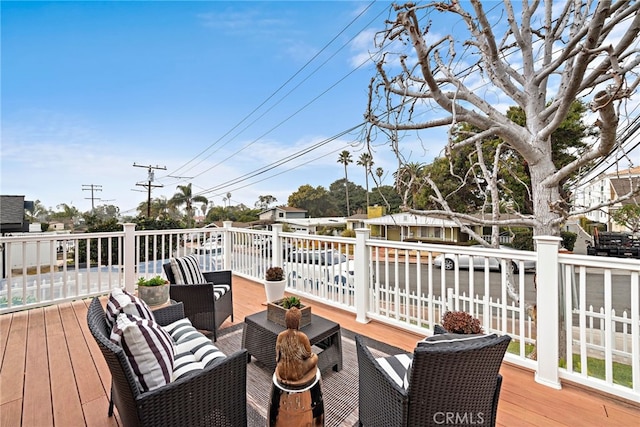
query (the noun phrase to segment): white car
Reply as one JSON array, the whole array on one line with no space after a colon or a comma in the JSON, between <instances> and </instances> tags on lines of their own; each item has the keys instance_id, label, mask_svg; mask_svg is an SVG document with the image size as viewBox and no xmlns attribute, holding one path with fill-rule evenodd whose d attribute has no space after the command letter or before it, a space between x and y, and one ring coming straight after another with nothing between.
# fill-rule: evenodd
<instances>
[{"instance_id":1,"label":"white car","mask_svg":"<svg viewBox=\"0 0 640 427\"><path fill-rule=\"evenodd\" d=\"M290 252L283 267L291 284L295 286L298 279L318 284L326 283L330 283L353 286L354 282L354 264L353 260L349 260L346 255L336 250L299 250Z\"/></svg>"},{"instance_id":2,"label":"white car","mask_svg":"<svg viewBox=\"0 0 640 427\"><path fill-rule=\"evenodd\" d=\"M468 269L470 265L470 256L465 254L456 255L452 253L445 253L437 256L433 261L434 266L441 268L443 267L447 270L454 270L457 261L459 269ZM485 265L485 256L479 255L473 257L474 270L479 270L483 269ZM489 269L494 270L501 270L501 258L489 257ZM536 266L536 261L524 261L524 271L535 270ZM519 262L516 260L511 260L511 264L512 272L518 273L519 269ZM504 246L500 246L500 249L513 250L515 249ZM474 245L470 247L482 248L482 245Z\"/></svg>"}]
</instances>

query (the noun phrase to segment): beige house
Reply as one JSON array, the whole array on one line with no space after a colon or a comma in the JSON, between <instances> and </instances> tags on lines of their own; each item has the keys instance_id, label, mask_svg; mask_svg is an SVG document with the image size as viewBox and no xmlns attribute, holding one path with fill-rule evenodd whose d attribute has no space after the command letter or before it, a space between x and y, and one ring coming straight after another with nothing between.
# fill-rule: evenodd
<instances>
[{"instance_id":1,"label":"beige house","mask_svg":"<svg viewBox=\"0 0 640 427\"><path fill-rule=\"evenodd\" d=\"M398 241L427 239L430 240L438 240L454 242L467 241L468 237L466 233L462 233L456 223L448 219L431 217L406 213L397 213L376 218L368 219L362 221L365 225L371 229L371 237Z\"/></svg>"}]
</instances>

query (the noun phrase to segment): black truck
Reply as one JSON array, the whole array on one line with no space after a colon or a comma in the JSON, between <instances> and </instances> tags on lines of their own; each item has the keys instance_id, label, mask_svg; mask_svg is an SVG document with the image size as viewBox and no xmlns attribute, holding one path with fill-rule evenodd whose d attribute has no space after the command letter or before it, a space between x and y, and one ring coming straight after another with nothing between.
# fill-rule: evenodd
<instances>
[{"instance_id":1,"label":"black truck","mask_svg":"<svg viewBox=\"0 0 640 427\"><path fill-rule=\"evenodd\" d=\"M587 248L588 255L619 257L640 258L640 237L634 235L630 233L620 232L598 232L594 237L594 245L589 245Z\"/></svg>"}]
</instances>

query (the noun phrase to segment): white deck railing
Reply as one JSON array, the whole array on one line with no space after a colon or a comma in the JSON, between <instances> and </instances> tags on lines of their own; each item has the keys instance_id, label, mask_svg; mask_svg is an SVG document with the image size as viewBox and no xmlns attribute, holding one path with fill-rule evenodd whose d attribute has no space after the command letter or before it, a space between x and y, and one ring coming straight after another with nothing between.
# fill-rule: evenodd
<instances>
[{"instance_id":1,"label":"white deck railing","mask_svg":"<svg viewBox=\"0 0 640 427\"><path fill-rule=\"evenodd\" d=\"M115 286L134 291L138 277L164 275L162 266L170 257L193 253L197 254L204 270L232 269L236 275L262 282L265 269L272 265L283 265L288 276L288 291L309 300L322 302L353 312L361 323L373 319L428 336L446 310L464 310L479 318L486 332L512 335L513 343L506 357L507 361L535 370L537 382L559 388L561 379L566 379L640 403L640 261L629 259L607 258L558 253L558 238L537 238L537 252L475 248L445 245L398 242L370 239L367 230L357 230L356 239L286 233L277 225L272 232L233 228L228 223L220 229L158 230L135 231L133 224L125 225L125 232L64 235L64 245L58 235L1 237L3 277L0 281L0 313L8 312L107 293ZM435 267L434 260L442 253L449 253L456 262L452 271ZM459 262L468 258L474 269L458 269ZM524 268L533 262L537 264L536 274ZM528 357L536 344L537 361ZM509 267L513 262L520 268L514 274ZM537 321L531 316L537 312Z\"/></svg>"}]
</instances>

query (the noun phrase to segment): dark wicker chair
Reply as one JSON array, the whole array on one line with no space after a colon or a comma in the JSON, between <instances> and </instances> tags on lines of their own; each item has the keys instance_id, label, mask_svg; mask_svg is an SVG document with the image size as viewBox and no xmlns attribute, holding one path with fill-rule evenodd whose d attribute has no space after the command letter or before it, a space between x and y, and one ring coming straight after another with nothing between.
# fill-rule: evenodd
<instances>
[{"instance_id":1,"label":"dark wicker chair","mask_svg":"<svg viewBox=\"0 0 640 427\"><path fill-rule=\"evenodd\" d=\"M102 352L112 376L111 400L108 415L112 416L114 403L124 426L227 426L231 427L247 425L246 399L246 375L247 353L244 349L234 353L195 374L147 392L141 392L136 384L134 374L123 349L109 340L110 331L106 323L105 312L99 298L94 298L89 307L87 317L88 326ZM161 326L185 317L181 303L153 311L155 319Z\"/></svg>"},{"instance_id":2,"label":"dark wicker chair","mask_svg":"<svg viewBox=\"0 0 640 427\"><path fill-rule=\"evenodd\" d=\"M361 426L428 426L481 424L491 426L495 425L498 402L502 378L498 373L506 350L511 338L507 335L488 341L463 346L457 345L417 346L414 351L409 377L409 385L406 390L398 385L380 365L367 347L365 338L357 335L356 342L359 370L359 414Z\"/></svg>"},{"instance_id":3,"label":"dark wicker chair","mask_svg":"<svg viewBox=\"0 0 640 427\"><path fill-rule=\"evenodd\" d=\"M183 303L186 316L196 329L211 331L216 342L217 338L217 330L229 316L233 322L233 297L232 274L230 270L225 270L209 272L202 272L208 283L200 284L179 285L175 283L175 278L171 267L171 263L165 263L163 266L166 276L170 283L170 298ZM231 289L222 296L216 300L214 296L214 290L212 284L228 284Z\"/></svg>"}]
</instances>

